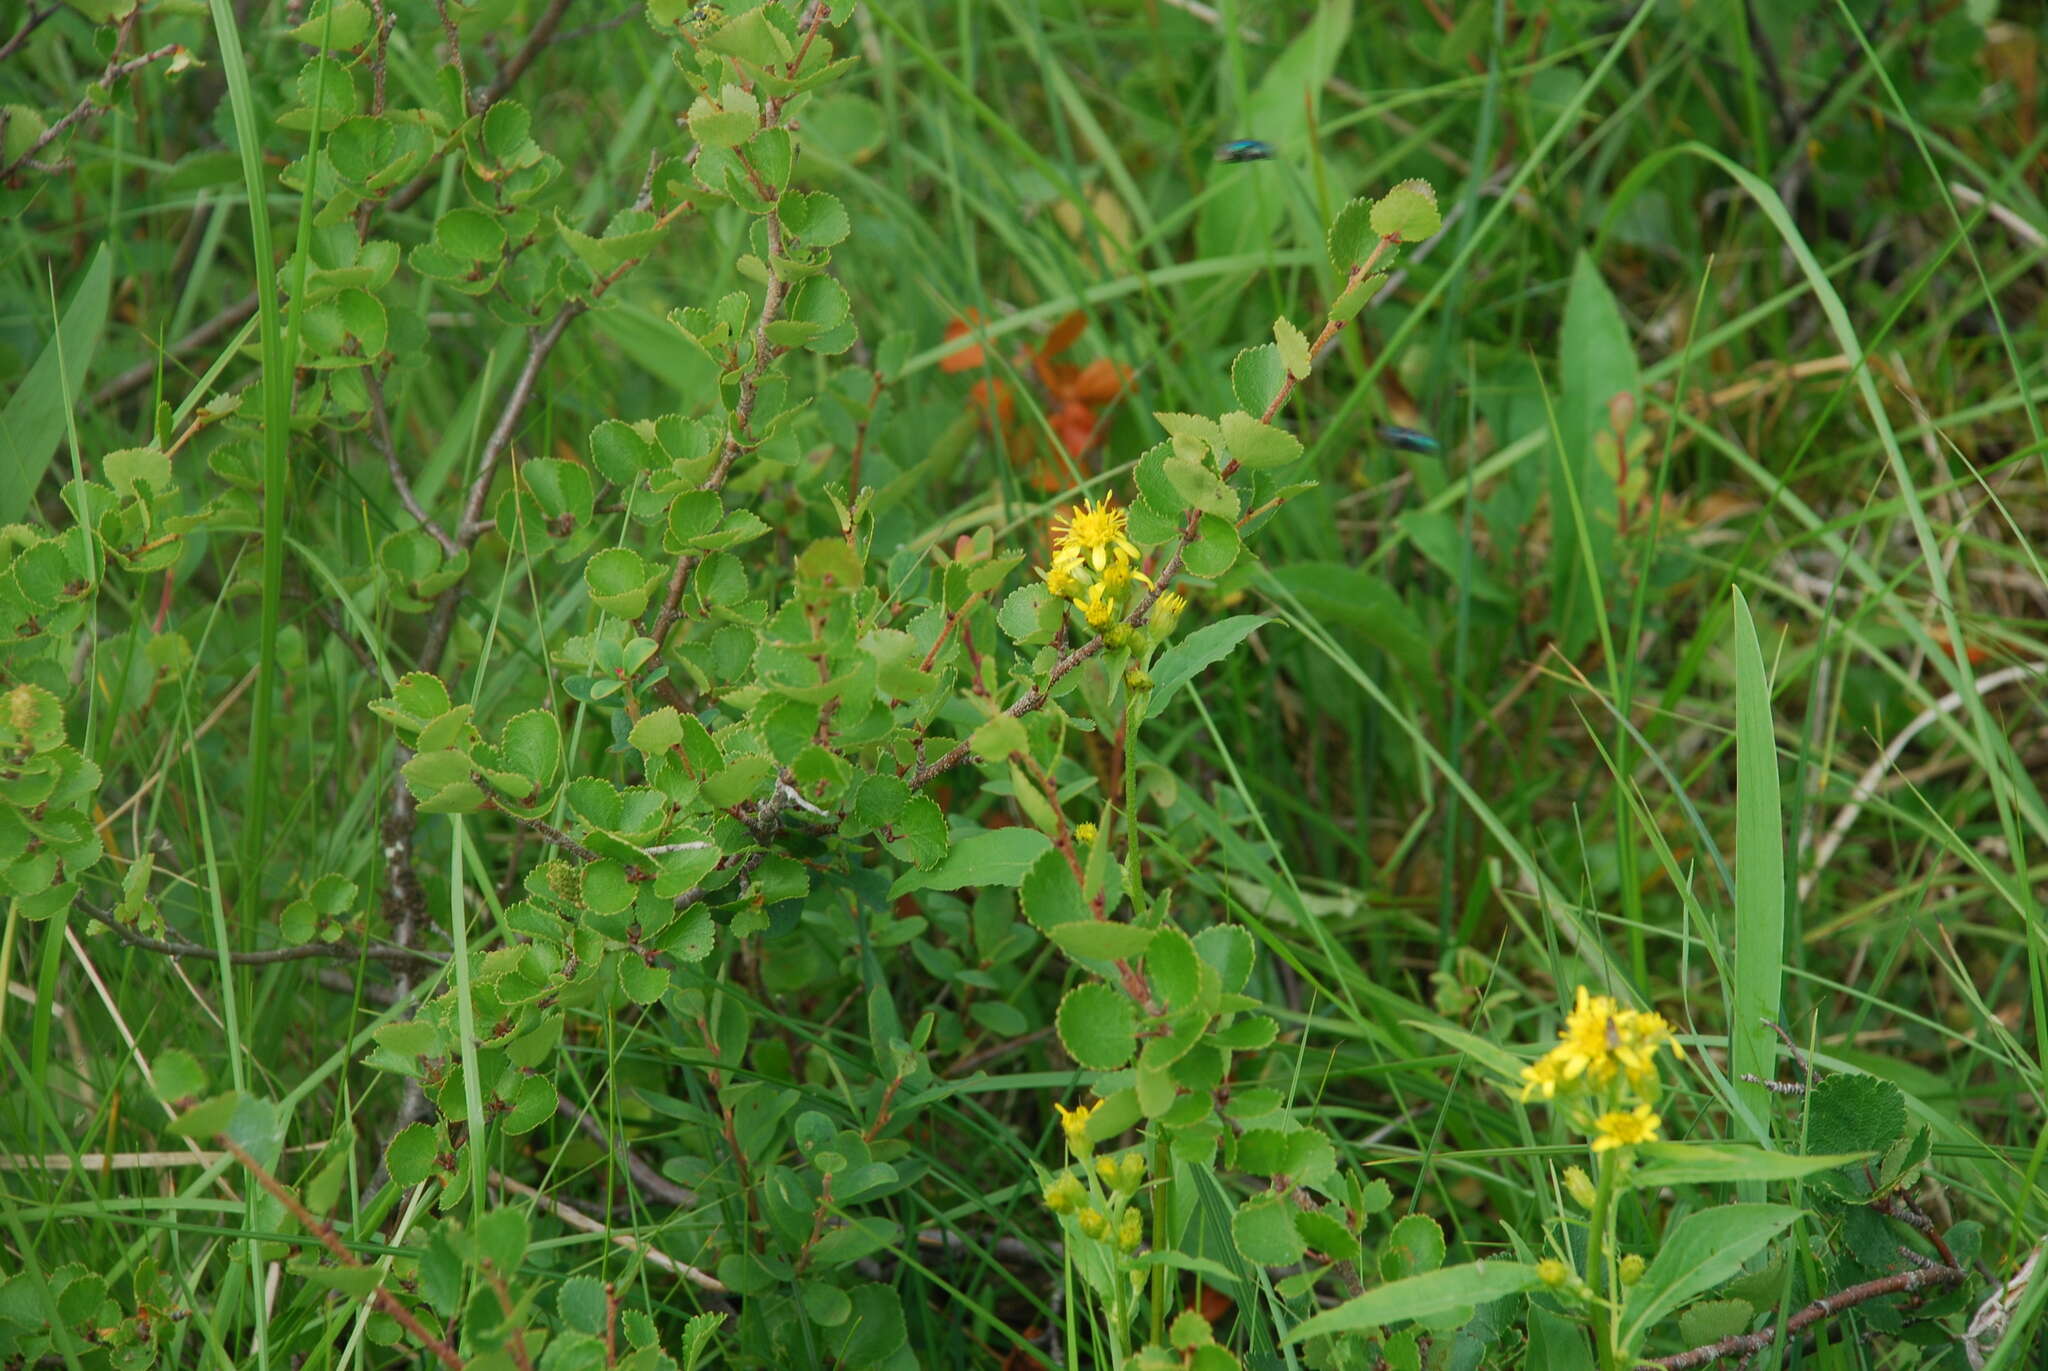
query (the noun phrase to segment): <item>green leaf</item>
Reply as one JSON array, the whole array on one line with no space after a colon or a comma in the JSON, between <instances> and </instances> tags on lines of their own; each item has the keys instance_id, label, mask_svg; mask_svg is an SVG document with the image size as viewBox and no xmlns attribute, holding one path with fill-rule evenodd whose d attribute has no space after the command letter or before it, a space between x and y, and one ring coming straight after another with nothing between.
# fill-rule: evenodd
<instances>
[{"instance_id":1,"label":"green leaf","mask_svg":"<svg viewBox=\"0 0 2048 1371\"><path fill-rule=\"evenodd\" d=\"M210 1138L226 1130L243 1097L231 1092L210 1099L182 1111L166 1124L166 1130L173 1135L194 1138Z\"/></svg>"},{"instance_id":2,"label":"green leaf","mask_svg":"<svg viewBox=\"0 0 2048 1371\"><path fill-rule=\"evenodd\" d=\"M1278 394L1286 380L1287 370L1276 345L1267 344L1243 349L1234 359L1231 372L1233 392L1241 409L1256 417L1262 416Z\"/></svg>"},{"instance_id":3,"label":"green leaf","mask_svg":"<svg viewBox=\"0 0 2048 1371\"><path fill-rule=\"evenodd\" d=\"M1755 1309L1748 1301L1739 1299L1722 1299L1701 1302L1686 1309L1680 1315L1681 1338L1687 1346L1704 1346L1747 1331L1754 1319Z\"/></svg>"},{"instance_id":4,"label":"green leaf","mask_svg":"<svg viewBox=\"0 0 2048 1371\"><path fill-rule=\"evenodd\" d=\"M613 547L596 553L585 566L584 579L592 602L608 614L627 619L636 618L644 612L660 573L650 569L638 553L629 548Z\"/></svg>"},{"instance_id":5,"label":"green leaf","mask_svg":"<svg viewBox=\"0 0 2048 1371\"><path fill-rule=\"evenodd\" d=\"M1050 940L1070 957L1107 961L1136 958L1143 954L1155 935L1155 930L1124 923L1084 917L1060 923L1046 930Z\"/></svg>"},{"instance_id":6,"label":"green leaf","mask_svg":"<svg viewBox=\"0 0 2048 1371\"><path fill-rule=\"evenodd\" d=\"M66 429L67 405L80 401L89 366L97 349L106 320L111 291L112 256L103 242L59 317L55 333L0 411L0 451L9 455L0 465L0 526L17 523L27 510L50 458L57 453Z\"/></svg>"},{"instance_id":7,"label":"green leaf","mask_svg":"<svg viewBox=\"0 0 2048 1371\"><path fill-rule=\"evenodd\" d=\"M1294 1222L1292 1197L1276 1193L1265 1193L1249 1198L1240 1204L1231 1219L1231 1234L1239 1252L1248 1262L1267 1267L1284 1266L1299 1261L1306 1248Z\"/></svg>"},{"instance_id":8,"label":"green leaf","mask_svg":"<svg viewBox=\"0 0 2048 1371\"><path fill-rule=\"evenodd\" d=\"M1194 507L1207 513L1234 520L1240 508L1239 498L1206 463L1198 459L1176 453L1163 459L1162 470L1168 483L1181 504Z\"/></svg>"},{"instance_id":9,"label":"green leaf","mask_svg":"<svg viewBox=\"0 0 2048 1371\"><path fill-rule=\"evenodd\" d=\"M1128 1063L1135 1049L1135 1010L1129 998L1106 984L1090 981L1072 988L1061 1001L1056 1016L1057 1035L1068 1054L1083 1067L1096 1070L1114 1070Z\"/></svg>"},{"instance_id":10,"label":"green leaf","mask_svg":"<svg viewBox=\"0 0 2048 1371\"><path fill-rule=\"evenodd\" d=\"M1333 1334L1365 1332L1404 1320L1427 1319L1534 1289L1542 1283L1536 1266L1502 1261L1483 1261L1447 1268L1384 1284L1301 1323L1289 1331L1283 1341L1292 1342Z\"/></svg>"},{"instance_id":11,"label":"green leaf","mask_svg":"<svg viewBox=\"0 0 2048 1371\"><path fill-rule=\"evenodd\" d=\"M485 1214L475 1226L478 1250L502 1272L515 1271L525 1257L530 1237L527 1220L523 1211L516 1208L501 1208Z\"/></svg>"},{"instance_id":12,"label":"green leaf","mask_svg":"<svg viewBox=\"0 0 2048 1371\"><path fill-rule=\"evenodd\" d=\"M452 257L470 261L492 261L502 256L506 241L505 229L495 216L473 208L457 208L441 216L435 227L435 244Z\"/></svg>"},{"instance_id":13,"label":"green leaf","mask_svg":"<svg viewBox=\"0 0 2048 1371\"><path fill-rule=\"evenodd\" d=\"M423 1122L413 1122L394 1135L386 1150L385 1159L387 1169L393 1182L403 1187L421 1183L432 1174L440 1147L438 1134L432 1126Z\"/></svg>"},{"instance_id":14,"label":"green leaf","mask_svg":"<svg viewBox=\"0 0 2048 1371\"><path fill-rule=\"evenodd\" d=\"M1817 1080L1806 1097L1806 1145L1816 1153L1882 1152L1904 1135L1907 1129L1907 1113L1903 1094L1896 1085L1877 1077L1858 1073L1834 1073Z\"/></svg>"},{"instance_id":15,"label":"green leaf","mask_svg":"<svg viewBox=\"0 0 2048 1371\"><path fill-rule=\"evenodd\" d=\"M1042 854L1052 848L1049 839L1034 829L1014 827L983 832L954 842L944 859L930 870L906 872L890 887L891 900L920 889L953 890L968 886L1016 886Z\"/></svg>"},{"instance_id":16,"label":"green leaf","mask_svg":"<svg viewBox=\"0 0 2048 1371\"><path fill-rule=\"evenodd\" d=\"M1800 1217L1801 1211L1785 1206L1762 1204L1736 1204L1694 1212L1668 1229L1652 1262L1628 1293L1621 1317L1619 1347L1633 1353L1661 1320L1689 1301L1736 1274L1744 1263Z\"/></svg>"},{"instance_id":17,"label":"green leaf","mask_svg":"<svg viewBox=\"0 0 2048 1371\"><path fill-rule=\"evenodd\" d=\"M1300 329L1283 316L1276 319L1273 326L1275 341L1281 359L1289 374L1299 381L1310 374L1312 359L1309 341Z\"/></svg>"},{"instance_id":18,"label":"green leaf","mask_svg":"<svg viewBox=\"0 0 2048 1371\"><path fill-rule=\"evenodd\" d=\"M172 1049L158 1055L152 1064L155 1091L159 1099L170 1106L200 1096L207 1083L206 1073L192 1053L182 1049Z\"/></svg>"},{"instance_id":19,"label":"green leaf","mask_svg":"<svg viewBox=\"0 0 2048 1371\"><path fill-rule=\"evenodd\" d=\"M1193 940L1178 928L1168 926L1158 929L1147 950L1145 970L1154 990L1169 1008L1185 1008L1193 1005L1201 993L1203 964Z\"/></svg>"},{"instance_id":20,"label":"green leaf","mask_svg":"<svg viewBox=\"0 0 2048 1371\"><path fill-rule=\"evenodd\" d=\"M1824 1155L1800 1155L1747 1147L1671 1142L1641 1144L1635 1149L1639 1163L1628 1178L1635 1188L1652 1188L1669 1185L1731 1183L1742 1181L1784 1181L1859 1162L1875 1155L1874 1151Z\"/></svg>"},{"instance_id":21,"label":"green leaf","mask_svg":"<svg viewBox=\"0 0 2048 1371\"><path fill-rule=\"evenodd\" d=\"M1004 632L1020 645L1031 646L1051 641L1060 625L1062 602L1050 594L1043 585L1036 582L1017 588L1005 598L997 613L997 622Z\"/></svg>"},{"instance_id":22,"label":"green leaf","mask_svg":"<svg viewBox=\"0 0 2048 1371\"><path fill-rule=\"evenodd\" d=\"M1347 277L1354 268L1365 260L1379 241L1379 236L1371 227L1372 203L1364 198L1354 198L1347 202L1332 221L1326 237L1326 244L1331 265L1336 272Z\"/></svg>"},{"instance_id":23,"label":"green leaf","mask_svg":"<svg viewBox=\"0 0 2048 1371\"><path fill-rule=\"evenodd\" d=\"M1380 1256L1380 1269L1384 1279L1395 1280L1433 1271L1440 1267L1446 1253L1446 1245L1440 1225L1433 1217L1420 1213L1408 1215L1395 1224L1388 1236Z\"/></svg>"},{"instance_id":24,"label":"green leaf","mask_svg":"<svg viewBox=\"0 0 2048 1371\"><path fill-rule=\"evenodd\" d=\"M1065 857L1048 844L1022 879L1019 897L1025 917L1041 932L1050 936L1057 927L1076 922L1092 922L1091 911Z\"/></svg>"},{"instance_id":25,"label":"green leaf","mask_svg":"<svg viewBox=\"0 0 2048 1371\"><path fill-rule=\"evenodd\" d=\"M835 197L822 191L806 193L792 193L783 197L777 204L784 230L812 247L828 247L845 240L850 230L848 216L841 202Z\"/></svg>"},{"instance_id":26,"label":"green leaf","mask_svg":"<svg viewBox=\"0 0 2048 1371\"><path fill-rule=\"evenodd\" d=\"M1176 692L1208 667L1228 656L1253 632L1270 620L1262 615L1241 615L1202 627L1162 653L1151 672L1154 687L1147 705L1146 717L1157 717Z\"/></svg>"},{"instance_id":27,"label":"green leaf","mask_svg":"<svg viewBox=\"0 0 2048 1371\"><path fill-rule=\"evenodd\" d=\"M709 147L735 147L747 141L760 127L760 107L757 99L737 86L727 85L716 101L708 95L697 96L686 115L692 137Z\"/></svg>"},{"instance_id":28,"label":"green leaf","mask_svg":"<svg viewBox=\"0 0 2048 1371\"><path fill-rule=\"evenodd\" d=\"M1770 691L1756 629L1741 591L1734 589L1736 700L1736 922L1732 1000L1729 1009L1729 1071L1747 1128L1761 1133L1774 1107L1773 1097L1753 1079L1774 1077L1777 1041L1771 1025L1780 1019L1785 934L1784 844L1775 737L1771 718ZM1809 1127L1808 1146L1822 1153L1880 1149L1891 1139L1866 1144L1851 1138L1815 1137ZM1759 1185L1745 1182L1741 1198L1754 1201L1763 1195Z\"/></svg>"},{"instance_id":29,"label":"green leaf","mask_svg":"<svg viewBox=\"0 0 2048 1371\"><path fill-rule=\"evenodd\" d=\"M1029 737L1021 720L1007 714L1000 714L978 726L970 736L971 754L984 763L1000 762L1019 752L1029 752Z\"/></svg>"},{"instance_id":30,"label":"green leaf","mask_svg":"<svg viewBox=\"0 0 2048 1371\"><path fill-rule=\"evenodd\" d=\"M1223 416L1221 422L1229 454L1244 467L1255 470L1267 470L1293 463L1303 455L1303 445L1294 435L1258 419L1249 413L1234 411Z\"/></svg>"},{"instance_id":31,"label":"green leaf","mask_svg":"<svg viewBox=\"0 0 2048 1371\"><path fill-rule=\"evenodd\" d=\"M1374 234L1408 243L1420 242L1436 234L1442 226L1434 188L1420 179L1400 182L1375 203L1370 213L1370 227Z\"/></svg>"}]
</instances>

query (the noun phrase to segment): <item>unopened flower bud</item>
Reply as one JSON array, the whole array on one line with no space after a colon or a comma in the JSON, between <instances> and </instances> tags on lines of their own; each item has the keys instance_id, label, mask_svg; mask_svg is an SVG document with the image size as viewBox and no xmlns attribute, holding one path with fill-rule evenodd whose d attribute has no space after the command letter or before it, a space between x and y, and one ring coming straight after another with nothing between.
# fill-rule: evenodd
<instances>
[{"instance_id":1,"label":"unopened flower bud","mask_svg":"<svg viewBox=\"0 0 2048 1371\"><path fill-rule=\"evenodd\" d=\"M1646 1264L1645 1259L1639 1254L1632 1253L1623 1257L1619 1263L1618 1272L1620 1283L1625 1287L1633 1286L1643 1275Z\"/></svg>"},{"instance_id":2,"label":"unopened flower bud","mask_svg":"<svg viewBox=\"0 0 2048 1371\"><path fill-rule=\"evenodd\" d=\"M1575 1165L1567 1167L1563 1174L1563 1179L1566 1190L1574 1201L1583 1208L1591 1210L1597 1198L1597 1191L1587 1173L1581 1168Z\"/></svg>"},{"instance_id":3,"label":"unopened flower bud","mask_svg":"<svg viewBox=\"0 0 2048 1371\"><path fill-rule=\"evenodd\" d=\"M1539 1262L1537 1270L1540 1279L1545 1286L1555 1289L1563 1286L1570 1276L1570 1271L1562 1261L1555 1258L1546 1258Z\"/></svg>"},{"instance_id":4,"label":"unopened flower bud","mask_svg":"<svg viewBox=\"0 0 2048 1371\"><path fill-rule=\"evenodd\" d=\"M1129 646L1133 640L1134 635L1132 630L1126 623L1118 622L1109 627L1103 634L1106 644L1112 649L1121 649Z\"/></svg>"},{"instance_id":5,"label":"unopened flower bud","mask_svg":"<svg viewBox=\"0 0 2048 1371\"><path fill-rule=\"evenodd\" d=\"M1154 683L1149 673L1135 666L1126 669L1124 676L1125 687L1134 694L1153 690Z\"/></svg>"},{"instance_id":6,"label":"unopened flower bud","mask_svg":"<svg viewBox=\"0 0 2048 1371\"><path fill-rule=\"evenodd\" d=\"M1041 1195L1048 1208L1056 1214L1070 1213L1076 1210L1085 1192L1079 1180L1070 1173L1064 1173L1045 1188Z\"/></svg>"},{"instance_id":7,"label":"unopened flower bud","mask_svg":"<svg viewBox=\"0 0 2048 1371\"><path fill-rule=\"evenodd\" d=\"M1078 1225L1085 1236L1095 1239L1102 1239L1107 1234L1108 1226L1105 1216L1092 1205L1080 1211L1077 1218Z\"/></svg>"},{"instance_id":8,"label":"unopened flower bud","mask_svg":"<svg viewBox=\"0 0 2048 1371\"><path fill-rule=\"evenodd\" d=\"M1162 641L1172 634L1187 606L1187 598L1175 592L1167 592L1159 597L1155 603L1149 621L1155 641Z\"/></svg>"},{"instance_id":9,"label":"unopened flower bud","mask_svg":"<svg viewBox=\"0 0 2048 1371\"><path fill-rule=\"evenodd\" d=\"M1137 1208L1127 1208L1122 1215L1118 1226L1117 1244L1120 1251L1127 1253L1135 1251L1142 1241L1143 1233L1143 1216Z\"/></svg>"},{"instance_id":10,"label":"unopened flower bud","mask_svg":"<svg viewBox=\"0 0 2048 1371\"><path fill-rule=\"evenodd\" d=\"M1143 1183L1147 1168L1146 1160L1140 1151L1131 1151L1120 1160L1121 1182L1123 1189L1134 1192Z\"/></svg>"}]
</instances>

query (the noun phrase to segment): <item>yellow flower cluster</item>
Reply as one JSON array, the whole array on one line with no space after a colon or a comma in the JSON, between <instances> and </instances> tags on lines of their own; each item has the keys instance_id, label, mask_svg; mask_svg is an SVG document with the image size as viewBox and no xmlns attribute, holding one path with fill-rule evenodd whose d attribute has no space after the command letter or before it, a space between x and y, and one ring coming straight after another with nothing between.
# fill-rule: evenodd
<instances>
[{"instance_id":1,"label":"yellow flower cluster","mask_svg":"<svg viewBox=\"0 0 2048 1371\"><path fill-rule=\"evenodd\" d=\"M1117 1252L1126 1255L1134 1253L1143 1241L1144 1215L1138 1200L1147 1176L1147 1162L1141 1150L1094 1158L1092 1169L1085 1165L1094 1153L1094 1142L1087 1137L1088 1121L1100 1105L1084 1105L1074 1109L1055 1103L1068 1151L1084 1164L1081 1168L1064 1170L1041 1191L1043 1201L1054 1214L1071 1215L1082 1237L1113 1244Z\"/></svg>"},{"instance_id":2,"label":"yellow flower cluster","mask_svg":"<svg viewBox=\"0 0 2048 1371\"><path fill-rule=\"evenodd\" d=\"M1105 495L1101 501L1085 500L1054 522L1055 543L1052 564L1041 573L1049 592L1079 607L1088 626L1099 635L1110 631L1126 611L1133 582L1150 587L1155 583L1136 565L1141 554L1128 535L1129 512L1115 505L1113 496Z\"/></svg>"},{"instance_id":3,"label":"yellow flower cluster","mask_svg":"<svg viewBox=\"0 0 2048 1371\"><path fill-rule=\"evenodd\" d=\"M1553 1049L1522 1071L1522 1100L1571 1098L1582 1106L1573 1110L1574 1122L1592 1135L1592 1151L1599 1153L1659 1139L1662 1119L1653 1109L1662 1085L1657 1064L1660 1048L1682 1061L1685 1051L1674 1038L1671 1025L1658 1013L1622 1008L1613 997L1593 994L1581 986Z\"/></svg>"},{"instance_id":4,"label":"yellow flower cluster","mask_svg":"<svg viewBox=\"0 0 2048 1371\"><path fill-rule=\"evenodd\" d=\"M1619 1074L1638 1089L1657 1079L1656 1054L1660 1047L1668 1047L1675 1058L1683 1059L1683 1049L1672 1036L1671 1026L1659 1013L1621 1009L1613 997L1592 995L1582 985L1555 1047L1535 1064L1523 1069L1523 1099L1554 1099L1559 1092L1582 1084L1604 1090Z\"/></svg>"}]
</instances>

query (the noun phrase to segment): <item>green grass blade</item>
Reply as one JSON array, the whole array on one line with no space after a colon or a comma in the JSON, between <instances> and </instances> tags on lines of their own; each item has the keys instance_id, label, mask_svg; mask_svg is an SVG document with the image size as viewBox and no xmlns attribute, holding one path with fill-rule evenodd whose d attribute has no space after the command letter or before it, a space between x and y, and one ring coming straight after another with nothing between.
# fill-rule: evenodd
<instances>
[{"instance_id":1,"label":"green grass blade","mask_svg":"<svg viewBox=\"0 0 2048 1371\"><path fill-rule=\"evenodd\" d=\"M1769 1118L1770 1092L1761 1084L1744 1081L1745 1076L1774 1079L1775 1035L1770 1025L1781 1017L1785 915L1784 839L1769 685L1757 633L1747 602L1738 588L1734 593L1735 628L1737 820L1735 948L1735 979L1729 1014L1730 1069L1735 1091L1756 1118ZM1762 1187L1755 1182L1740 1187L1746 1201L1762 1197Z\"/></svg>"}]
</instances>

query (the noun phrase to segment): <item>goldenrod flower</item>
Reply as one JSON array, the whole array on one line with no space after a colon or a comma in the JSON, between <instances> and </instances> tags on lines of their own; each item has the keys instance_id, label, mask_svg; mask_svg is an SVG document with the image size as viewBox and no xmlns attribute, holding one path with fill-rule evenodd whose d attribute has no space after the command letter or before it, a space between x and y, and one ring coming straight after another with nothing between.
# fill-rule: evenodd
<instances>
[{"instance_id":1,"label":"goldenrod flower","mask_svg":"<svg viewBox=\"0 0 2048 1371\"><path fill-rule=\"evenodd\" d=\"M1583 1074L1600 1084L1613 1076L1613 1053L1620 1044L1621 1012L1615 1000L1607 996L1593 996L1582 986L1576 991L1576 1003L1559 1034L1560 1045L1552 1051L1559 1059L1559 1073L1564 1081L1574 1080Z\"/></svg>"},{"instance_id":2,"label":"goldenrod flower","mask_svg":"<svg viewBox=\"0 0 2048 1371\"><path fill-rule=\"evenodd\" d=\"M1067 513L1063 530L1056 519L1054 527L1058 552L1083 554L1097 572L1104 572L1113 554L1134 561L1140 556L1139 550L1127 537L1128 512L1114 506L1113 496L1106 495L1100 503L1085 501Z\"/></svg>"},{"instance_id":3,"label":"goldenrod flower","mask_svg":"<svg viewBox=\"0 0 2048 1371\"><path fill-rule=\"evenodd\" d=\"M1092 1153L1093 1143L1085 1136L1090 1117L1100 1105L1085 1105L1071 1110L1062 1104L1055 1103L1068 1147L1076 1156L1085 1159Z\"/></svg>"},{"instance_id":4,"label":"goldenrod flower","mask_svg":"<svg viewBox=\"0 0 2048 1371\"><path fill-rule=\"evenodd\" d=\"M1524 1083L1521 1098L1525 1102L1538 1097L1547 1101L1554 1098L1560 1085L1565 1084L1560 1053L1553 1051L1529 1066L1522 1068L1521 1076Z\"/></svg>"},{"instance_id":5,"label":"goldenrod flower","mask_svg":"<svg viewBox=\"0 0 2048 1371\"><path fill-rule=\"evenodd\" d=\"M1073 574L1073 563L1063 559L1055 559L1054 563L1041 573L1049 593L1059 598L1072 599L1079 595L1083 587Z\"/></svg>"},{"instance_id":6,"label":"goldenrod flower","mask_svg":"<svg viewBox=\"0 0 2048 1371\"><path fill-rule=\"evenodd\" d=\"M1079 601L1085 619L1089 626L1099 633L1108 629L1115 620L1117 609L1115 597L1108 592L1106 582L1098 580L1088 587L1086 598Z\"/></svg>"},{"instance_id":7,"label":"goldenrod flower","mask_svg":"<svg viewBox=\"0 0 2048 1371\"><path fill-rule=\"evenodd\" d=\"M1683 1049L1672 1037L1671 1027L1662 1016L1653 1012L1630 1011L1619 1016L1614 1054L1633 1083L1640 1084L1656 1072L1655 1055L1659 1046L1668 1046L1676 1058L1683 1059Z\"/></svg>"},{"instance_id":8,"label":"goldenrod flower","mask_svg":"<svg viewBox=\"0 0 2048 1371\"><path fill-rule=\"evenodd\" d=\"M1639 1104L1630 1112L1613 1111L1599 1116L1595 1121L1596 1135L1591 1144L1592 1151L1599 1153L1621 1147L1654 1141L1658 1138L1661 1119L1648 1104Z\"/></svg>"}]
</instances>

